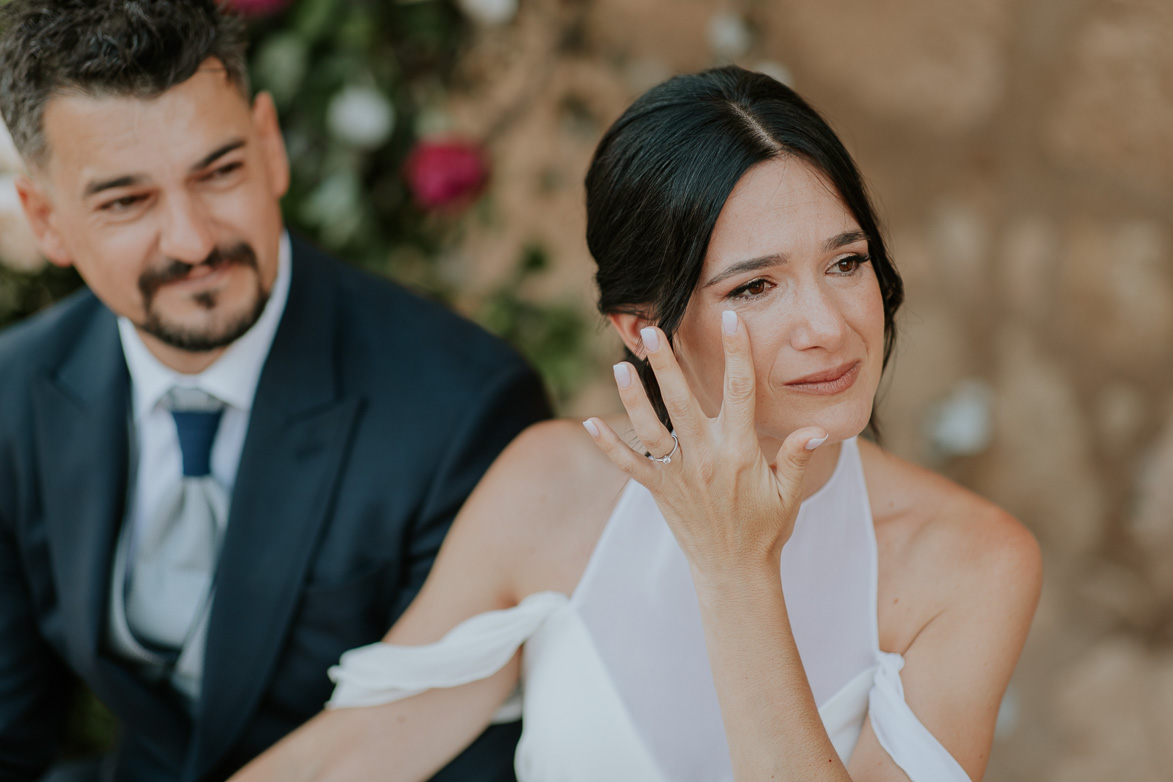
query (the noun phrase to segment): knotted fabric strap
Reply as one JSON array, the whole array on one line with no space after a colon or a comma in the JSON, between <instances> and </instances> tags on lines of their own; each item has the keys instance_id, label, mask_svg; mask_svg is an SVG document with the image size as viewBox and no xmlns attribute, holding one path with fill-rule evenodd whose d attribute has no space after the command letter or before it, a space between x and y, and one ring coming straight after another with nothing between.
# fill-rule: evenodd
<instances>
[{"instance_id":1,"label":"knotted fabric strap","mask_svg":"<svg viewBox=\"0 0 1173 782\"><path fill-rule=\"evenodd\" d=\"M905 701L903 688L899 673L905 664L902 655L880 651L877 659L878 667L869 697L869 715L873 730L881 746L913 782L972 782L963 768L918 719Z\"/></svg>"},{"instance_id":2,"label":"knotted fabric strap","mask_svg":"<svg viewBox=\"0 0 1173 782\"><path fill-rule=\"evenodd\" d=\"M528 596L515 607L478 614L457 625L438 642L416 646L402 646L378 643L351 650L343 654L339 664L329 669L329 677L337 684L327 708L343 708L379 705L394 702L438 687L453 687L487 678L502 668L526 640L535 633L554 612L568 604L567 596L554 592L542 592Z\"/></svg>"}]
</instances>

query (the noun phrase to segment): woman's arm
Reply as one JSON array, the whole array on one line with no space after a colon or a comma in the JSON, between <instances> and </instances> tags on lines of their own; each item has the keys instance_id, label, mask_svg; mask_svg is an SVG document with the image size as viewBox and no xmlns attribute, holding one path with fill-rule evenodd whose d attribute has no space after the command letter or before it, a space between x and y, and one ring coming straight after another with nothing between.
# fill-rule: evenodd
<instances>
[{"instance_id":1,"label":"woman's arm","mask_svg":"<svg viewBox=\"0 0 1173 782\"><path fill-rule=\"evenodd\" d=\"M719 417L709 420L699 408L661 332L658 349L648 353L681 445L671 464L654 464L630 449L602 422L592 418L587 429L598 432L597 442L618 467L651 491L689 560L699 599L710 659L736 779L854 780L900 780L906 778L867 729L852 763L853 778L839 759L824 728L794 642L778 571L781 549L790 536L801 500L804 471L824 431L808 428L791 433L771 464L762 453L755 431L754 374L745 325L733 319L734 329L722 332L726 354L725 394ZM942 615L934 628L931 622L908 651L908 702L972 775L980 776L999 700L1022 644L1038 588L1028 574L1026 585L988 596L1014 617L1010 622L986 621L962 627ZM638 382L619 390L640 440L654 453L667 453L673 444L669 434L657 420ZM949 615L964 618L973 605L960 602ZM962 646L972 653L957 657Z\"/></svg>"},{"instance_id":2,"label":"woman's arm","mask_svg":"<svg viewBox=\"0 0 1173 782\"><path fill-rule=\"evenodd\" d=\"M512 607L531 591L572 589L588 550L560 521L574 518L568 507L590 508L608 499L597 491L586 497L575 484L558 489L566 470L589 471L575 455L585 450L588 458L610 467L585 440L579 429L558 421L532 426L501 454L459 513L417 598L383 640L389 644L412 646L436 642L461 621L484 612ZM326 710L283 739L233 777L233 782L339 782L379 780L423 780L432 776L480 734L516 685L519 674L519 654L490 678L456 687L432 690L382 706ZM565 581L549 578L551 573L565 575ZM550 460L551 452L570 459Z\"/></svg>"}]
</instances>

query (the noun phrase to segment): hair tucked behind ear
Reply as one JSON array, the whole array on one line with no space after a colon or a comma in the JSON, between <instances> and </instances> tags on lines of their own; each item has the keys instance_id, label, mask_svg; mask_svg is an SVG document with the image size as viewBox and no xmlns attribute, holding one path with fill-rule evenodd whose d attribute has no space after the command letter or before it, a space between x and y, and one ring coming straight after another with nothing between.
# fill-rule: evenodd
<instances>
[{"instance_id":1,"label":"hair tucked behind ear","mask_svg":"<svg viewBox=\"0 0 1173 782\"><path fill-rule=\"evenodd\" d=\"M765 75L730 66L672 79L647 91L603 135L586 176L587 242L598 268L599 308L603 314L634 313L661 327L671 342L698 281L715 224L730 193L750 167L780 156L796 156L828 178L867 237L872 264L881 290L885 321L884 364L888 361L895 342L894 316L903 299L903 282L889 258L866 190L853 160L823 118L791 89ZM627 351L663 424L672 426L650 366Z\"/></svg>"}]
</instances>

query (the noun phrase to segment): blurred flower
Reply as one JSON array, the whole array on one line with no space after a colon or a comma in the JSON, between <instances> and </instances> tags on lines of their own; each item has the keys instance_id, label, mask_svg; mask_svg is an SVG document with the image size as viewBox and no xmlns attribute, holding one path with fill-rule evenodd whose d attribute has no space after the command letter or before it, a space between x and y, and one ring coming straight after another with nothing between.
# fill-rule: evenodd
<instances>
[{"instance_id":1,"label":"blurred flower","mask_svg":"<svg viewBox=\"0 0 1173 782\"><path fill-rule=\"evenodd\" d=\"M41 269L46 263L36 245L32 231L29 227L22 211L12 175L0 175L0 263L18 271L32 273Z\"/></svg>"},{"instance_id":2,"label":"blurred flower","mask_svg":"<svg viewBox=\"0 0 1173 782\"><path fill-rule=\"evenodd\" d=\"M476 22L487 26L504 25L513 20L518 10L518 0L458 0L458 5L467 16Z\"/></svg>"},{"instance_id":3,"label":"blurred flower","mask_svg":"<svg viewBox=\"0 0 1173 782\"><path fill-rule=\"evenodd\" d=\"M327 123L329 130L334 137L347 144L360 149L372 149L378 147L388 139L394 126L395 114L393 106L380 92L370 87L347 86L331 99L327 109Z\"/></svg>"},{"instance_id":4,"label":"blurred flower","mask_svg":"<svg viewBox=\"0 0 1173 782\"><path fill-rule=\"evenodd\" d=\"M488 163L479 147L471 143L455 140L442 141L434 140L422 140L414 149L405 162L404 173L416 203L423 209L436 209L464 206L480 193L487 181L489 173Z\"/></svg>"},{"instance_id":5,"label":"blurred flower","mask_svg":"<svg viewBox=\"0 0 1173 782\"><path fill-rule=\"evenodd\" d=\"M291 4L291 0L230 0L230 6L246 17L262 17L278 13Z\"/></svg>"},{"instance_id":6,"label":"blurred flower","mask_svg":"<svg viewBox=\"0 0 1173 782\"><path fill-rule=\"evenodd\" d=\"M270 91L278 105L283 107L292 101L301 85L309 63L309 52L305 41L299 34L291 33L276 34L263 43L255 56L254 73L259 86Z\"/></svg>"},{"instance_id":7,"label":"blurred flower","mask_svg":"<svg viewBox=\"0 0 1173 782\"><path fill-rule=\"evenodd\" d=\"M743 17L733 12L727 11L720 11L711 16L708 28L708 40L710 48L715 56L721 59L732 61L742 56L749 50L752 40L751 30Z\"/></svg>"},{"instance_id":8,"label":"blurred flower","mask_svg":"<svg viewBox=\"0 0 1173 782\"><path fill-rule=\"evenodd\" d=\"M793 76L790 70L784 65L776 61L768 60L762 60L755 65L754 70L769 76L787 86L794 87Z\"/></svg>"},{"instance_id":9,"label":"blurred flower","mask_svg":"<svg viewBox=\"0 0 1173 782\"><path fill-rule=\"evenodd\" d=\"M926 422L926 429L931 444L936 454L942 457L973 456L988 448L993 435L993 392L987 384L980 380L970 379L960 382L950 395L930 408Z\"/></svg>"},{"instance_id":10,"label":"blurred flower","mask_svg":"<svg viewBox=\"0 0 1173 782\"><path fill-rule=\"evenodd\" d=\"M0 172L21 170L24 166L14 145L11 137L4 123L0 120Z\"/></svg>"}]
</instances>

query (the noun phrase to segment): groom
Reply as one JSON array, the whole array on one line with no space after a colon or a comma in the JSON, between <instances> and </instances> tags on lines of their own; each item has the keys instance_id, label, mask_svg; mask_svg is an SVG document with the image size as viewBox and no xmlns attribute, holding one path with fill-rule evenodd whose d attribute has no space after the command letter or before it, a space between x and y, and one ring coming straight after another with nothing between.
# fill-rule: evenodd
<instances>
[{"instance_id":1,"label":"groom","mask_svg":"<svg viewBox=\"0 0 1173 782\"><path fill-rule=\"evenodd\" d=\"M209 0L11 0L0 12L0 108L29 170L17 188L42 252L55 264L76 267L90 289L0 335L0 780L36 780L54 763L75 683L82 679L122 723L118 747L96 767L73 767L74 779L221 780L322 708L332 689L325 672L344 650L378 640L419 590L454 514L495 455L526 425L549 414L539 381L515 353L474 326L393 286L351 270L284 231L279 206L290 172L272 100L249 96L241 26ZM437 780L510 780L517 725L490 729Z\"/></svg>"}]
</instances>

